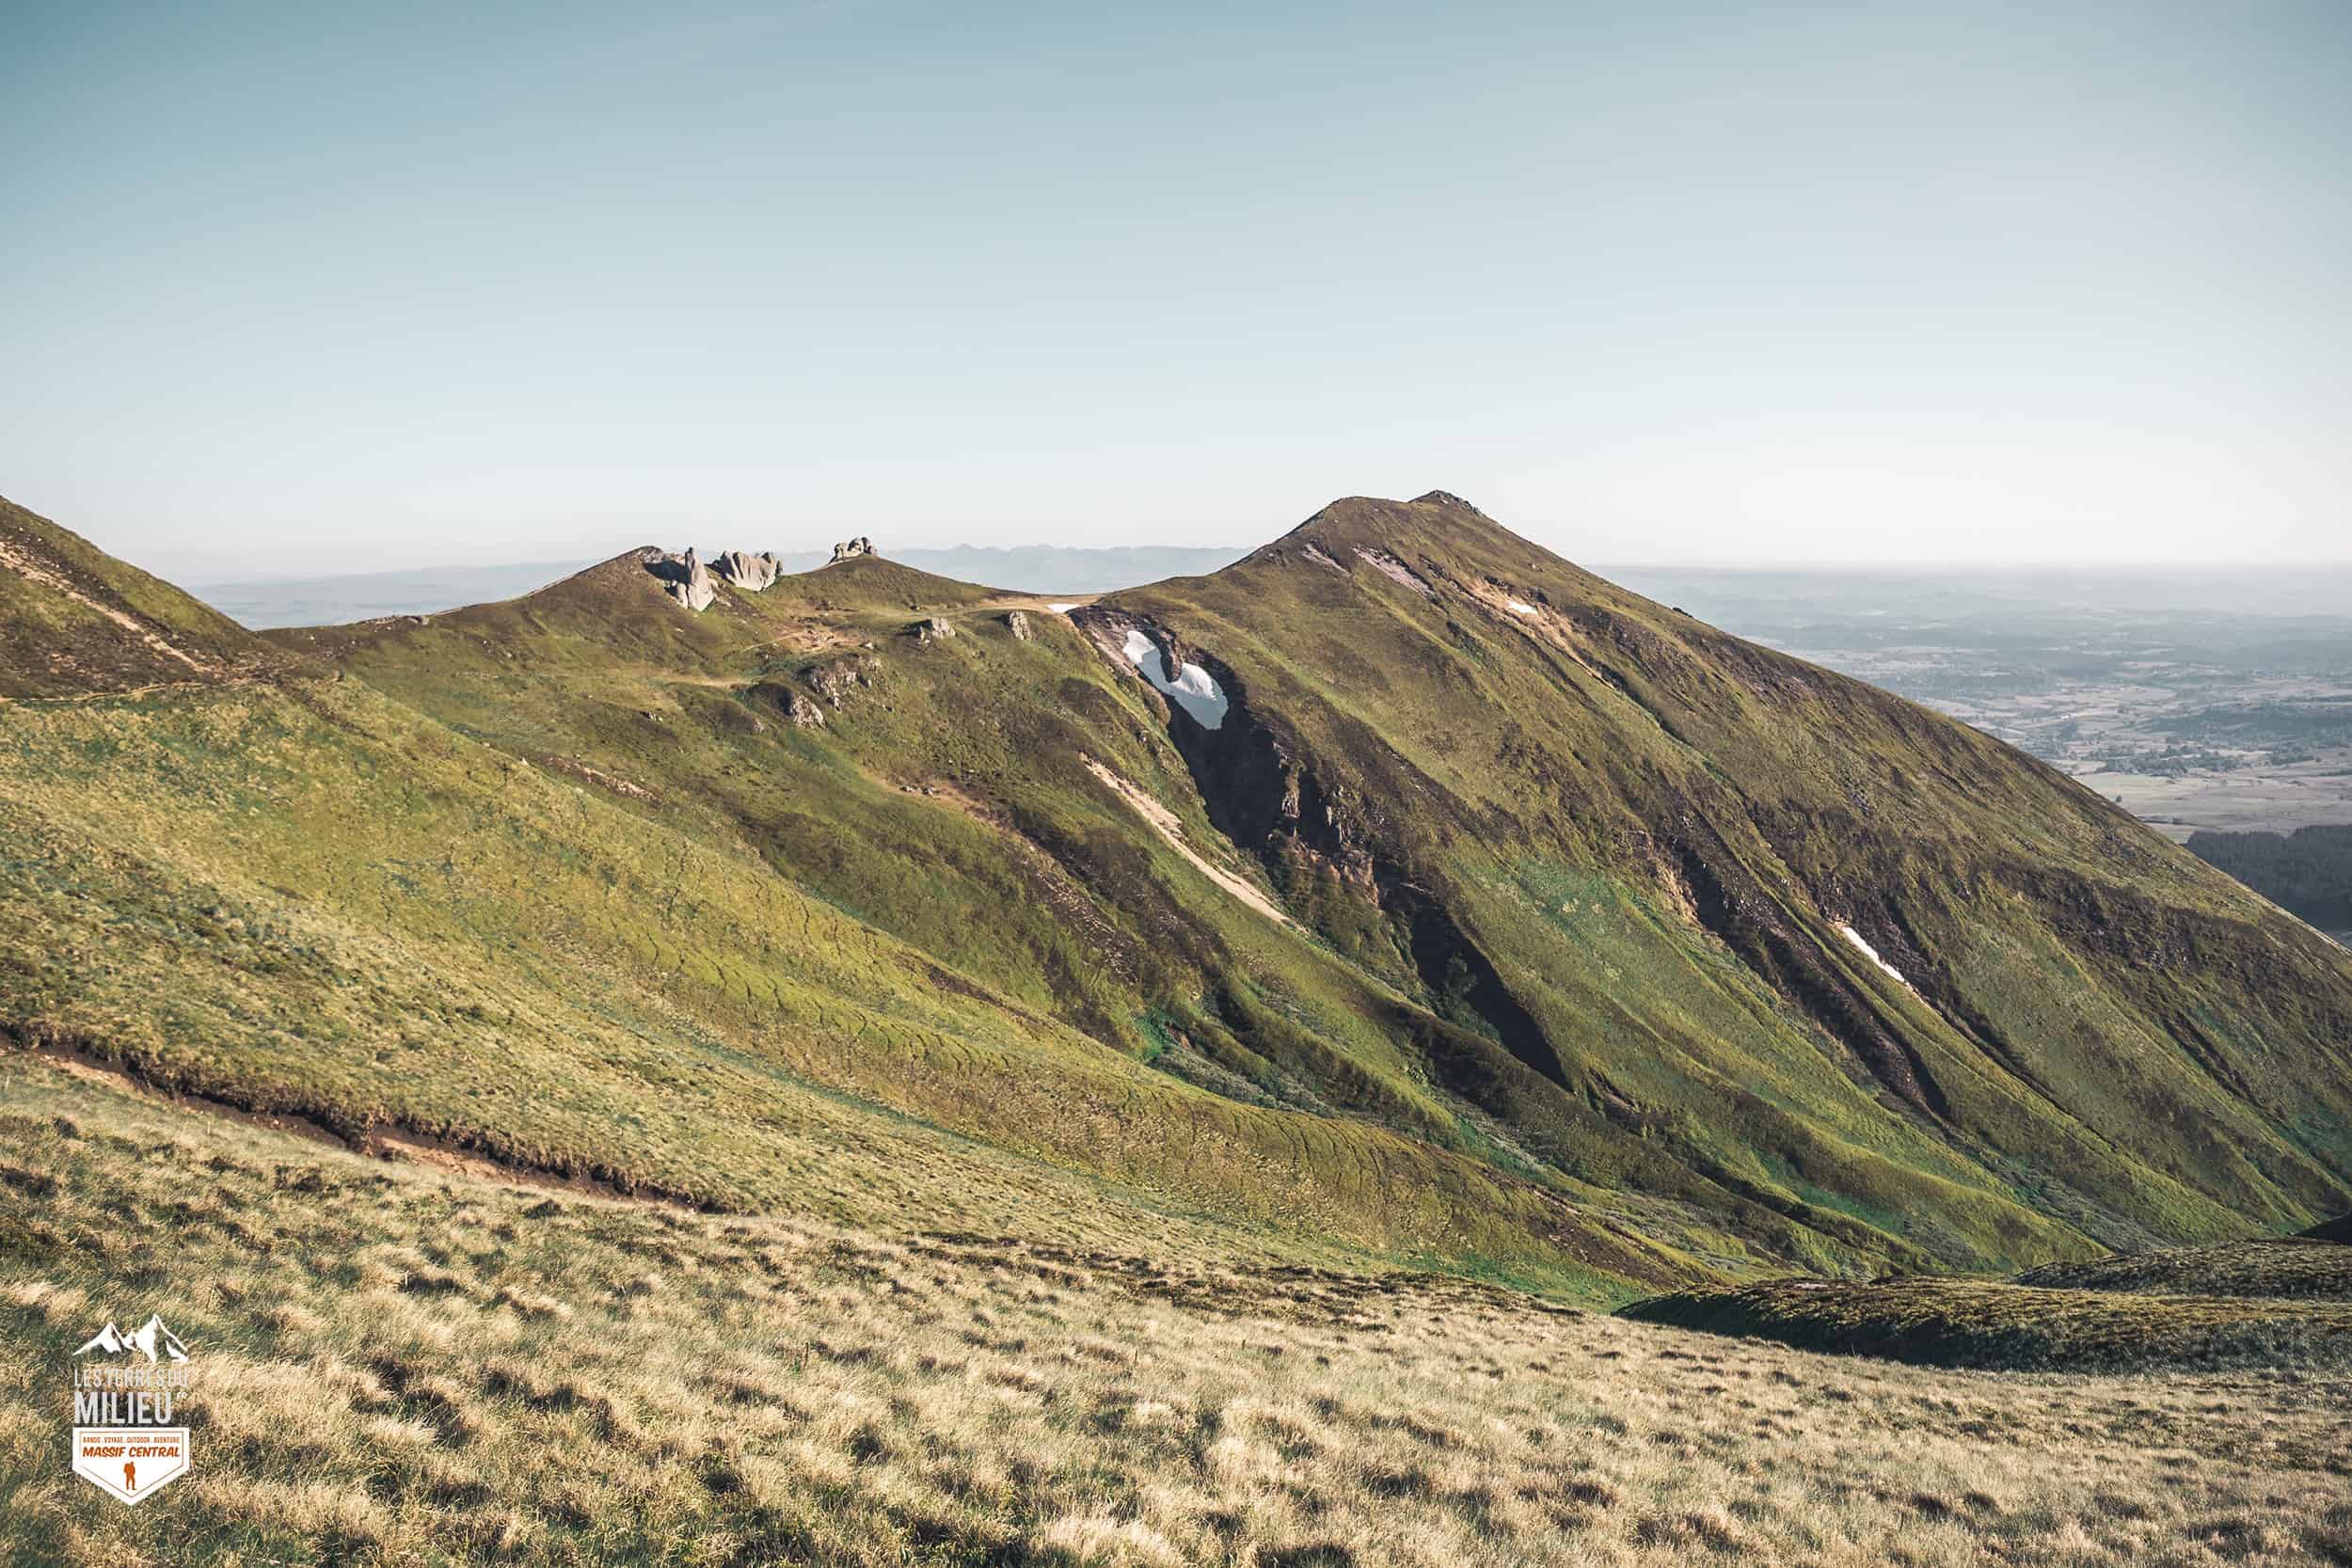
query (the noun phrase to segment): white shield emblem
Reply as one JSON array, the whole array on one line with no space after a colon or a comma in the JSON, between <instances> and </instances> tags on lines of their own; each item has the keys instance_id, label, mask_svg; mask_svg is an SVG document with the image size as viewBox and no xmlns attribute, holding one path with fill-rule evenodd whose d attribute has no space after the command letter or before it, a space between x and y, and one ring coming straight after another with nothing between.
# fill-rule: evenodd
<instances>
[{"instance_id":1,"label":"white shield emblem","mask_svg":"<svg viewBox=\"0 0 2352 1568\"><path fill-rule=\"evenodd\" d=\"M76 1428L72 1432L73 1470L126 1504L135 1505L185 1472L190 1463L190 1433L187 1428L133 1427L106 1428Z\"/></svg>"}]
</instances>

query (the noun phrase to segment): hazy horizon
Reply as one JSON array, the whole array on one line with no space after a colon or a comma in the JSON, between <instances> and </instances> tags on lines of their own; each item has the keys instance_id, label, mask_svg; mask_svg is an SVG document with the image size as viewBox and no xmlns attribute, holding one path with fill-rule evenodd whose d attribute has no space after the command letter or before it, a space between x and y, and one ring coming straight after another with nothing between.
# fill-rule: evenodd
<instances>
[{"instance_id":1,"label":"hazy horizon","mask_svg":"<svg viewBox=\"0 0 2352 1568\"><path fill-rule=\"evenodd\" d=\"M1951 615L1979 615L1994 605L2072 607L2093 617L2126 618L2149 612L2352 622L2352 565L2214 567L2057 567L2013 563L1956 566L1916 563L1694 563L1585 561L1584 568L1656 601L1692 606L1702 618L1745 635L1818 607L1824 592L1836 592L1847 612L1867 616L1875 595L1885 594L1915 614L1930 604ZM526 594L596 563L592 559L558 558L532 562L448 562L392 571L184 578L178 585L251 627L342 624L394 614L433 613ZM1073 547L1042 544L893 549L883 543L884 556L946 577L1027 593L1090 594L1215 571L1249 552L1239 546ZM828 559L822 547L778 552L786 572L812 571Z\"/></svg>"},{"instance_id":2,"label":"hazy horizon","mask_svg":"<svg viewBox=\"0 0 2352 1568\"><path fill-rule=\"evenodd\" d=\"M1604 577L1611 571L1649 570L1752 576L1774 575L1922 577L1939 575L1993 578L2052 574L2157 578L2209 578L2217 572L2265 578L2305 571L2352 575L2352 559L2234 562L2222 560L2147 562L2080 561L1999 561L1736 559L1589 558L1575 562ZM412 565L321 571L313 569L226 571L199 568L175 578L140 560L129 562L183 587L404 576L462 569L506 570L543 568L567 573L583 569L626 552L618 550L600 556L559 556L467 562L455 559L421 560ZM647 540L640 545L695 549L707 561L724 549L771 550L785 558L824 553L827 546L795 541L778 544L739 539L719 545L691 539ZM935 555L962 550L999 555L1055 549L1118 551L1120 546L1064 546L1035 538L1003 543L912 546L920 554ZM1231 542L1176 546L1142 546L1226 554L1235 561L1272 540L1271 536L1248 545ZM877 554L891 556L888 541L877 540Z\"/></svg>"},{"instance_id":3,"label":"hazy horizon","mask_svg":"<svg viewBox=\"0 0 2352 1568\"><path fill-rule=\"evenodd\" d=\"M881 2L771 8L701 0L652 14L627 8L20 8L0 77L10 244L0 256L0 330L13 372L0 396L0 491L163 576L346 572L474 560L599 559L648 540L802 546L865 533L897 544L1255 545L1342 495L1453 490L1570 559L1794 564L2352 562L2352 11L2332 4L1609 7L968 8Z\"/></svg>"}]
</instances>

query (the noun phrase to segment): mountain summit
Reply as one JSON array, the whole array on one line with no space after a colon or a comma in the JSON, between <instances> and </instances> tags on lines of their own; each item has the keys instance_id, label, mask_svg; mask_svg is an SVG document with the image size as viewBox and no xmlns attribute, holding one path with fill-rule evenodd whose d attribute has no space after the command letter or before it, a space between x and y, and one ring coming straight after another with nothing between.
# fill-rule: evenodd
<instances>
[{"instance_id":1,"label":"mountain summit","mask_svg":"<svg viewBox=\"0 0 2352 1568\"><path fill-rule=\"evenodd\" d=\"M1215 733L1170 722L1211 819L1349 957L1505 1051L1530 1075L1512 1101L1562 1144L1590 1146L1606 1127L1635 1133L1724 1193L1837 1234L1856 1216L1933 1254L2004 1249L2054 1220L2119 1245L2245 1222L2275 1228L2333 1201L2348 1172L2346 1044L2352 981L2344 955L2081 786L1975 730L1854 681L1732 637L1624 591L1511 533L1456 497L1437 491L1411 502L1348 498L1221 574L1111 596L1095 609L1146 623L1219 679L1233 708Z\"/></svg>"}]
</instances>

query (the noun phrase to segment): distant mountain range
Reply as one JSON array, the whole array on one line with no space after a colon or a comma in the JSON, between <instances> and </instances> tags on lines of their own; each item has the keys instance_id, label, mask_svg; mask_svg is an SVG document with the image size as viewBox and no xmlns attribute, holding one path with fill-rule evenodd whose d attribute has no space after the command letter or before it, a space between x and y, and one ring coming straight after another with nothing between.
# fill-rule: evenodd
<instances>
[{"instance_id":1,"label":"distant mountain range","mask_svg":"<svg viewBox=\"0 0 2352 1568\"><path fill-rule=\"evenodd\" d=\"M1802 636L1828 594L1842 604L1871 602L1898 608L1899 623L1929 614L1983 619L2075 606L2078 615L2113 616L2127 607L2200 607L2240 615L2290 617L2340 610L2352 594L2352 570L2326 567L2240 571L1951 570L1937 568L1740 567L1643 563L1609 567L1612 578L1661 602L1691 607L1693 612L1779 646ZM193 596L253 629L334 625L402 614L432 613L528 594L593 563L574 559L372 572L260 578L202 578L185 585ZM887 558L946 578L1039 594L1098 594L1219 570L1248 552L1233 546L962 546L885 550ZM786 573L804 572L826 564L828 549L774 551Z\"/></svg>"},{"instance_id":2,"label":"distant mountain range","mask_svg":"<svg viewBox=\"0 0 2352 1568\"><path fill-rule=\"evenodd\" d=\"M384 572L197 581L189 586L194 595L246 627L261 628L343 624L392 615L437 613L468 605L505 600L542 588L592 563L576 560L438 567ZM1094 547L1047 546L983 546L961 545L947 548L892 550L889 558L943 578L1045 594L1092 594L1216 570L1247 553L1241 548L1143 546ZM775 551L786 572L806 572L828 562L828 550Z\"/></svg>"}]
</instances>

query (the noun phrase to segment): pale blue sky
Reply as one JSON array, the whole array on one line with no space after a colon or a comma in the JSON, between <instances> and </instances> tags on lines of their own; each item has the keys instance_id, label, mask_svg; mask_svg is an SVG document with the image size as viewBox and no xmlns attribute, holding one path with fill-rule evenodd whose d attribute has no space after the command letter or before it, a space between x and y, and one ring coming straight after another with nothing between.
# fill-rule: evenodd
<instances>
[{"instance_id":1,"label":"pale blue sky","mask_svg":"<svg viewBox=\"0 0 2352 1568\"><path fill-rule=\"evenodd\" d=\"M124 6L0 0L0 491L153 568L186 575L596 556L643 541L798 547L862 532L891 543L1257 543L1339 494L1456 489L1543 543L1589 561L2347 561L2352 540L2352 5L2320 3L1529 6L705 4Z\"/></svg>"}]
</instances>

